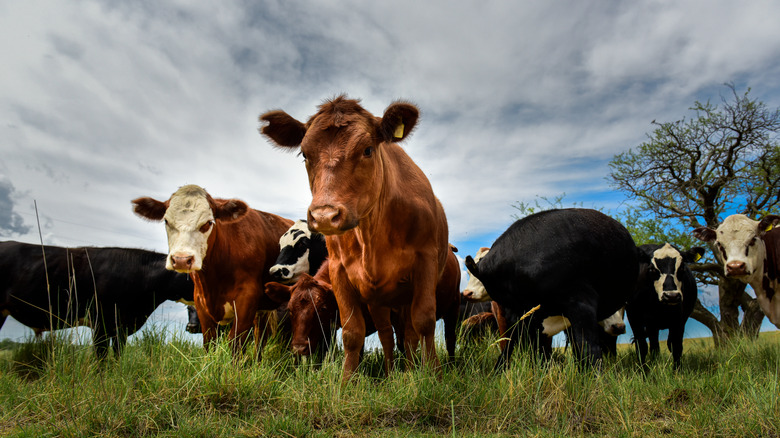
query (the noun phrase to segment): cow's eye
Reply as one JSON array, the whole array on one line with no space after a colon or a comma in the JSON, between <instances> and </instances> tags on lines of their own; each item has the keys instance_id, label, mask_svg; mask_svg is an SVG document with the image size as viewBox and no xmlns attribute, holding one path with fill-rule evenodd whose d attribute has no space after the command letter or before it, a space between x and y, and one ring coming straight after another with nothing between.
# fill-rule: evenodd
<instances>
[{"instance_id":1,"label":"cow's eye","mask_svg":"<svg viewBox=\"0 0 780 438\"><path fill-rule=\"evenodd\" d=\"M199 228L199 230L201 233L205 233L209 231L214 223L214 221L209 221L205 223Z\"/></svg>"},{"instance_id":2,"label":"cow's eye","mask_svg":"<svg viewBox=\"0 0 780 438\"><path fill-rule=\"evenodd\" d=\"M757 240L756 236L755 238L754 236L749 243L749 246L752 246L756 244Z\"/></svg>"},{"instance_id":3,"label":"cow's eye","mask_svg":"<svg viewBox=\"0 0 780 438\"><path fill-rule=\"evenodd\" d=\"M368 147L364 150L363 155L365 157L371 157L373 154L374 147Z\"/></svg>"}]
</instances>

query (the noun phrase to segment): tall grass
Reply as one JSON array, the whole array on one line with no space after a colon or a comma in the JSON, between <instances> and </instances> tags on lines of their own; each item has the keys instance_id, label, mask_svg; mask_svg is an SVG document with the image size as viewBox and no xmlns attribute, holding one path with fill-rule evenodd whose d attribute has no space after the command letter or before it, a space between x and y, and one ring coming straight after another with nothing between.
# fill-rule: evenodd
<instances>
[{"instance_id":1,"label":"tall grass","mask_svg":"<svg viewBox=\"0 0 780 438\"><path fill-rule=\"evenodd\" d=\"M621 349L616 358L605 361L601 370L581 369L565 351L558 350L546 363L523 351L517 351L507 370L496 375L491 371L498 354L494 338L460 346L455 360L446 362L438 372L422 367L403 371L403 360L397 359L396 371L384 377L381 353L367 352L354 381L344 386L340 383L342 352L333 350L321 363L296 363L280 339L268 345L259 363L249 353L238 359L232 357L229 344L219 343L210 351L160 331L150 331L131 342L120 359L97 364L90 346L77 345L56 337L20 345L0 360L0 436L193 436L563 436L780 436L780 349L777 338L763 338L757 342L738 340L717 351L707 342L687 343L681 369L674 371L668 351L663 351L643 374L631 349ZM444 347L439 345L440 357L444 358Z\"/></svg>"}]
</instances>

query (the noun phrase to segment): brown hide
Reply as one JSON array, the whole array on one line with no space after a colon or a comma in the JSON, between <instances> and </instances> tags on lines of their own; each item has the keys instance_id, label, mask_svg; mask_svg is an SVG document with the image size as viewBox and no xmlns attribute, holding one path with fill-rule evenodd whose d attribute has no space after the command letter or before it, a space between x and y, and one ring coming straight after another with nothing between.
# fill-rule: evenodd
<instances>
[{"instance_id":1,"label":"brown hide","mask_svg":"<svg viewBox=\"0 0 780 438\"><path fill-rule=\"evenodd\" d=\"M417 123L418 109L409 103L395 102L386 109L382 118L374 117L353 100L341 96L321 104L318 111L305 125L279 110L259 117L268 124L261 131L280 147L300 147L304 156L313 199L308 212L310 228L325 234L330 260L330 275L342 318L345 359L343 379L347 380L357 367L365 335L365 322L359 309L366 304L377 326L385 354L385 369L391 370L393 343L389 311L409 306L410 323L424 342L423 360L438 368L439 363L435 353L434 336L436 305L435 290L444 269L448 251L448 232L445 214L424 173L394 141L404 140Z\"/></svg>"},{"instance_id":2,"label":"brown hide","mask_svg":"<svg viewBox=\"0 0 780 438\"><path fill-rule=\"evenodd\" d=\"M244 346L250 329L257 324L262 324L266 315L258 312L262 310L275 310L279 305L265 296L264 284L270 280L269 268L274 264L279 252L279 238L294 222L273 214L247 208L243 201L235 200L214 199L207 195L208 202L214 213L215 219L212 232L208 237L208 246L202 269L189 272L195 286L194 295L195 305L203 332L204 345L207 349L217 336L217 326L219 322L231 318L226 313L226 304L232 307L235 314L229 334L229 338L237 351ZM171 200L159 201L150 198L139 198L133 201L135 213L150 220L161 220ZM234 210L240 204L243 215L231 216L226 208ZM261 325L256 333L265 328Z\"/></svg>"}]
</instances>

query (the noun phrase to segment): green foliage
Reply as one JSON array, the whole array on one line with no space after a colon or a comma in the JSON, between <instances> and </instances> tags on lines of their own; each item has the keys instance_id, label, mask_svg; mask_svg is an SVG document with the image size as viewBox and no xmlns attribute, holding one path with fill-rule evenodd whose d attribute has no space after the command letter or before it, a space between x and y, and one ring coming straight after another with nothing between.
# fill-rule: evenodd
<instances>
[{"instance_id":1,"label":"green foliage","mask_svg":"<svg viewBox=\"0 0 780 438\"><path fill-rule=\"evenodd\" d=\"M697 101L691 109L694 113L694 118L662 123L652 121L656 128L647 141L635 148L615 156L609 164L611 172L608 178L613 186L627 194L629 199L639 201L638 207L642 213L657 220L672 221L670 225L691 228L703 225L716 227L724 213L739 212L755 218L780 206L780 144L777 137L780 132L780 109L770 111L763 102L749 98L749 89L741 96L732 84L725 84L731 92L731 99L722 98L722 108L709 102L703 103Z\"/></svg>"},{"instance_id":2,"label":"green foliage","mask_svg":"<svg viewBox=\"0 0 780 438\"><path fill-rule=\"evenodd\" d=\"M353 436L772 436L780 433L780 394L777 387L780 370L780 350L776 336L758 343L735 340L722 349L712 349L710 340L687 341L681 369L676 372L664 347L646 375L641 373L631 346L620 346L617 358L605 361L601 371L581 369L562 348L546 364L524 351L516 351L507 371L495 375L491 370L498 353L495 335L459 347L457 358L437 372L419 367L404 372L397 370L387 377L373 364L381 364L381 353L368 351L356 379L345 386L340 383L342 353L329 354L319 366L295 365L287 349L273 348L257 363L250 349L242 358L232 358L229 344L221 342L208 352L196 345L177 339L167 343L154 335L130 343L121 358L97 367L91 350L59 339L48 343L48 359L35 365L41 371L32 378L8 361L0 361L0 433L4 436Z\"/></svg>"}]
</instances>

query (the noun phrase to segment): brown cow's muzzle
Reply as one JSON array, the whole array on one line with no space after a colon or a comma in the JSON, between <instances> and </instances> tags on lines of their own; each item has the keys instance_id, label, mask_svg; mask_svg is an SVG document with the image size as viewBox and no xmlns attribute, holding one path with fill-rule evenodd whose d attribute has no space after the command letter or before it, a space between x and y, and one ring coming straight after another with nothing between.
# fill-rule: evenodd
<instances>
[{"instance_id":1,"label":"brown cow's muzzle","mask_svg":"<svg viewBox=\"0 0 780 438\"><path fill-rule=\"evenodd\" d=\"M346 208L342 206L336 207L329 205L324 206L310 207L307 215L310 229L325 235L338 235L357 226L357 221L349 220Z\"/></svg>"},{"instance_id":2,"label":"brown cow's muzzle","mask_svg":"<svg viewBox=\"0 0 780 438\"><path fill-rule=\"evenodd\" d=\"M292 351L294 355L299 356L309 356L310 354L310 347L308 342L301 344L293 344L292 347Z\"/></svg>"}]
</instances>

